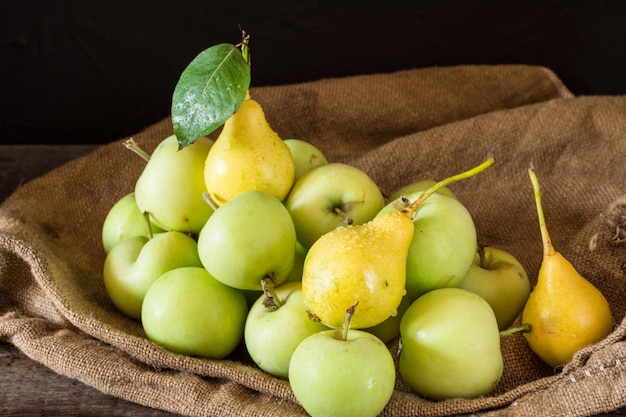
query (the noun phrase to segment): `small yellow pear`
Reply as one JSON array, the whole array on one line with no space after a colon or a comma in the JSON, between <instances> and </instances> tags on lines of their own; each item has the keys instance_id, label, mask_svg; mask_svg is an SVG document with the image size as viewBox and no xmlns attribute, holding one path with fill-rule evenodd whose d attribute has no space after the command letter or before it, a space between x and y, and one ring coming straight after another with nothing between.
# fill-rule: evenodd
<instances>
[{"instance_id":1,"label":"small yellow pear","mask_svg":"<svg viewBox=\"0 0 626 417\"><path fill-rule=\"evenodd\" d=\"M477 167L439 182L425 192L408 207L396 209L382 214L367 223L351 226L341 226L323 235L311 246L304 261L302 280L303 297L311 314L327 326L335 328L345 328L346 312L353 310L350 314L350 327L359 329L368 328L379 324L395 314L406 292L406 265L408 252L415 230L412 217L426 199L439 188L456 181L472 176L494 163L492 158Z\"/></svg>"},{"instance_id":2,"label":"small yellow pear","mask_svg":"<svg viewBox=\"0 0 626 417\"><path fill-rule=\"evenodd\" d=\"M207 191L211 199L218 205L222 205L241 192L250 190L263 191L281 200L285 199L294 182L295 174L295 163L289 148L268 123L261 105L248 94L239 108L225 123L205 161L204 174Z\"/></svg>"},{"instance_id":3,"label":"small yellow pear","mask_svg":"<svg viewBox=\"0 0 626 417\"><path fill-rule=\"evenodd\" d=\"M615 323L609 304L603 294L592 284L579 274L572 264L560 253L554 249L546 226L541 203L539 184L534 170L531 166L529 172L533 186L543 245L543 256L536 284L531 293L522 313L522 324L530 327L524 335L530 347L544 362L553 367L563 365L571 360L576 351L588 345L598 342L613 331Z\"/></svg>"},{"instance_id":4,"label":"small yellow pear","mask_svg":"<svg viewBox=\"0 0 626 417\"><path fill-rule=\"evenodd\" d=\"M359 329L375 326L394 314L405 293L406 271L406 258L414 230L411 215L404 211L394 210L364 224L355 226L341 226L321 236L310 249L305 259L302 278L303 294L310 311L325 324L330 327L339 328L343 326L346 313L350 306L358 302L355 312L351 320L351 327Z\"/></svg>"}]
</instances>

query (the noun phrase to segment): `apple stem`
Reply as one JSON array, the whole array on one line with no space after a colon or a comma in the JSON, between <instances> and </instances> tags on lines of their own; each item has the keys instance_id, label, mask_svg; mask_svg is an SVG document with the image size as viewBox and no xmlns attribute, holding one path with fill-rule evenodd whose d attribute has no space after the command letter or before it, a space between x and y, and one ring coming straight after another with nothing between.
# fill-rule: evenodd
<instances>
[{"instance_id":1,"label":"apple stem","mask_svg":"<svg viewBox=\"0 0 626 417\"><path fill-rule=\"evenodd\" d=\"M149 212L145 211L142 213L146 223L148 234L149 239L152 239L153 237L152 226L149 217L150 216Z\"/></svg>"},{"instance_id":2,"label":"apple stem","mask_svg":"<svg viewBox=\"0 0 626 417\"><path fill-rule=\"evenodd\" d=\"M528 171L532 185L540 228L541 235L543 246L543 258L551 256L556 252L552 244L550 236L547 228L541 200L540 187L534 168L531 163L531 165Z\"/></svg>"},{"instance_id":3,"label":"apple stem","mask_svg":"<svg viewBox=\"0 0 626 417\"><path fill-rule=\"evenodd\" d=\"M342 222L343 223L347 225L349 225L353 224L353 219L345 212L340 208L339 207L335 207L334 209L335 213L339 214L343 219Z\"/></svg>"},{"instance_id":4,"label":"apple stem","mask_svg":"<svg viewBox=\"0 0 626 417\"><path fill-rule=\"evenodd\" d=\"M218 206L208 193L209 192L203 192L202 195L203 200L211 207L214 211L218 209L219 206Z\"/></svg>"},{"instance_id":5,"label":"apple stem","mask_svg":"<svg viewBox=\"0 0 626 417\"><path fill-rule=\"evenodd\" d=\"M358 305L358 301L357 301L347 309L344 323L342 331L342 338L345 342L347 340L349 328L350 328L350 323L352 318L355 313L357 305Z\"/></svg>"},{"instance_id":6,"label":"apple stem","mask_svg":"<svg viewBox=\"0 0 626 417\"><path fill-rule=\"evenodd\" d=\"M495 159L491 157L479 165L469 170L447 178L438 182L423 193L409 206L402 211L412 217L413 215L419 208L427 198L441 188L455 182L469 178L483 171L495 163Z\"/></svg>"},{"instance_id":7,"label":"apple stem","mask_svg":"<svg viewBox=\"0 0 626 417\"><path fill-rule=\"evenodd\" d=\"M529 332L530 330L530 324L522 324L521 326L515 327L508 329L500 331L500 337L505 337L514 334L522 332Z\"/></svg>"},{"instance_id":8,"label":"apple stem","mask_svg":"<svg viewBox=\"0 0 626 417\"><path fill-rule=\"evenodd\" d=\"M124 146L134 152L141 157L146 161L149 161L151 157L148 153L143 150L135 141L132 137L127 140L123 142Z\"/></svg>"},{"instance_id":9,"label":"apple stem","mask_svg":"<svg viewBox=\"0 0 626 417\"><path fill-rule=\"evenodd\" d=\"M261 280L261 284L265 297L263 303L265 307L271 310L276 310L280 308L283 304L277 295L276 290L275 292L274 282L271 276L267 275Z\"/></svg>"}]
</instances>

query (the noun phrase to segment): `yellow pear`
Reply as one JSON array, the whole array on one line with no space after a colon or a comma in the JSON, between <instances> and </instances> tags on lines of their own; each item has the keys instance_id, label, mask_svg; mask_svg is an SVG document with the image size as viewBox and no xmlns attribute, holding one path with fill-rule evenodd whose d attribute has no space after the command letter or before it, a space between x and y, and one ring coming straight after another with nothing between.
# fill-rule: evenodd
<instances>
[{"instance_id":1,"label":"yellow pear","mask_svg":"<svg viewBox=\"0 0 626 417\"><path fill-rule=\"evenodd\" d=\"M320 237L310 249L305 259L302 281L304 297L311 312L327 326L338 328L343 326L346 312L351 305L358 301L356 311L351 320L351 328L364 328L376 325L393 315L405 293L406 265L406 257L414 230L411 216L403 211L394 210L363 225L339 227Z\"/></svg>"},{"instance_id":2,"label":"yellow pear","mask_svg":"<svg viewBox=\"0 0 626 417\"><path fill-rule=\"evenodd\" d=\"M530 327L524 335L530 347L544 362L553 367L565 364L570 361L576 351L586 346L597 342L613 331L615 321L606 298L596 287L580 275L571 263L553 247L546 225L541 202L539 183L534 170L531 166L529 172L533 186L541 233L543 249L543 256L536 283L523 310L522 324Z\"/></svg>"},{"instance_id":3,"label":"yellow pear","mask_svg":"<svg viewBox=\"0 0 626 417\"><path fill-rule=\"evenodd\" d=\"M282 201L287 195L293 184L295 176L295 163L289 148L268 123L261 105L248 94L240 107L225 123L205 161L204 174L207 191L211 199L218 205L222 205L241 192L250 190L263 191Z\"/></svg>"},{"instance_id":4,"label":"yellow pear","mask_svg":"<svg viewBox=\"0 0 626 417\"><path fill-rule=\"evenodd\" d=\"M412 217L426 199L439 188L456 181L472 176L494 163L492 158L477 167L441 181L437 183L424 193L408 207L396 209L382 214L367 223L351 226L341 226L323 235L311 246L304 261L302 279L303 297L311 315L318 319L327 326L335 328L345 328L346 312L350 311L350 327L360 329L374 326L394 315L406 292L406 265L408 252L415 230Z\"/></svg>"}]
</instances>

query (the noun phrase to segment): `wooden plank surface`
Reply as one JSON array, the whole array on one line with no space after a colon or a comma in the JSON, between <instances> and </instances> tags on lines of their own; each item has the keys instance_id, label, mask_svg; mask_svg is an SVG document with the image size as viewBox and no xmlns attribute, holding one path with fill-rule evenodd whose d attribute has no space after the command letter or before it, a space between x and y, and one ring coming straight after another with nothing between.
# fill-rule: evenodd
<instances>
[{"instance_id":1,"label":"wooden plank surface","mask_svg":"<svg viewBox=\"0 0 626 417\"><path fill-rule=\"evenodd\" d=\"M38 362L32 360L6 341L0 341L0 416L54 416L58 417L73 416L89 417L94 416L123 417L175 417L173 414L143 406L104 394L80 382L57 374ZM46 173L64 163L94 150L99 145L16 145L0 145L0 203L14 191L18 186ZM626 417L626 407L609 413L599 414L595 417Z\"/></svg>"},{"instance_id":2,"label":"wooden plank surface","mask_svg":"<svg viewBox=\"0 0 626 417\"><path fill-rule=\"evenodd\" d=\"M80 382L59 375L42 365L30 359L10 344L2 342L0 346L0 416L53 416L57 417L74 416L89 417L93 416L122 417L171 417L176 415L166 412L146 407L105 394Z\"/></svg>"}]
</instances>

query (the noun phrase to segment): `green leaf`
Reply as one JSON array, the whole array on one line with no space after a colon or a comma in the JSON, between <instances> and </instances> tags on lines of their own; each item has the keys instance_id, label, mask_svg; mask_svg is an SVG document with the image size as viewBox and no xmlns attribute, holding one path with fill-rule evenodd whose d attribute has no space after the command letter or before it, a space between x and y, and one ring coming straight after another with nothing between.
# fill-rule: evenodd
<instances>
[{"instance_id":1,"label":"green leaf","mask_svg":"<svg viewBox=\"0 0 626 417\"><path fill-rule=\"evenodd\" d=\"M208 135L219 127L231 116L237 111L244 99L250 85L250 67L237 47L231 44L224 43L212 46L196 56L182 73L173 92L171 114L174 131L179 143L179 149L195 142L198 137Z\"/></svg>"}]
</instances>

